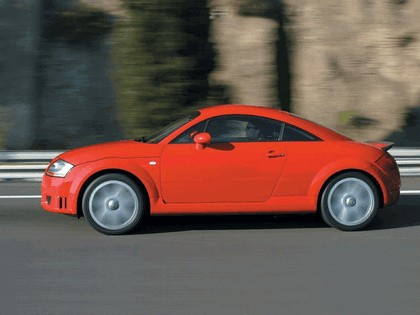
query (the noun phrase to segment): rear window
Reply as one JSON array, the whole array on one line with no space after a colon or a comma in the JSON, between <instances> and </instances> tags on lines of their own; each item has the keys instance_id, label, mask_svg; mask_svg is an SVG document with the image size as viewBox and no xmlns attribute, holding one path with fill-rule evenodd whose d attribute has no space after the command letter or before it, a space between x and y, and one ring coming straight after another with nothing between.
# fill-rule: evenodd
<instances>
[{"instance_id":1,"label":"rear window","mask_svg":"<svg viewBox=\"0 0 420 315\"><path fill-rule=\"evenodd\" d=\"M313 135L308 132L294 126L287 124L285 127L283 134L282 141L318 141L321 140L317 137Z\"/></svg>"}]
</instances>

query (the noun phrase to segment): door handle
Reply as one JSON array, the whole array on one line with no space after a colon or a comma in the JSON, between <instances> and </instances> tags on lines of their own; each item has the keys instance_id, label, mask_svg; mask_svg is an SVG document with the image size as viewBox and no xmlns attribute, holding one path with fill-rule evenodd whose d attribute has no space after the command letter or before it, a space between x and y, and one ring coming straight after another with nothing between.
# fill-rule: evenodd
<instances>
[{"instance_id":1,"label":"door handle","mask_svg":"<svg viewBox=\"0 0 420 315\"><path fill-rule=\"evenodd\" d=\"M283 157L286 155L283 153L278 152L276 151L272 150L268 152L267 155L268 158L272 158Z\"/></svg>"}]
</instances>

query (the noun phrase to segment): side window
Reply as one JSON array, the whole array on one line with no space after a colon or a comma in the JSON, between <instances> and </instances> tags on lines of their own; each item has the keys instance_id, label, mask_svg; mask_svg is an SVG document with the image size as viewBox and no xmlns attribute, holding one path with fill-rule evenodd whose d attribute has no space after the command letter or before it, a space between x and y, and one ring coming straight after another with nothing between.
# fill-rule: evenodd
<instances>
[{"instance_id":1,"label":"side window","mask_svg":"<svg viewBox=\"0 0 420 315\"><path fill-rule=\"evenodd\" d=\"M284 129L282 140L283 141L316 141L320 140L319 138L301 129L287 124Z\"/></svg>"},{"instance_id":2,"label":"side window","mask_svg":"<svg viewBox=\"0 0 420 315\"><path fill-rule=\"evenodd\" d=\"M191 127L185 131L171 142L172 143L193 143L193 136L196 134L204 131L204 128L208 121L208 120L201 122Z\"/></svg>"},{"instance_id":3,"label":"side window","mask_svg":"<svg viewBox=\"0 0 420 315\"><path fill-rule=\"evenodd\" d=\"M212 142L255 142L278 141L283 125L284 124L278 121L261 117L244 115L227 115L210 119L204 130L212 136Z\"/></svg>"},{"instance_id":4,"label":"side window","mask_svg":"<svg viewBox=\"0 0 420 315\"><path fill-rule=\"evenodd\" d=\"M282 131L284 127L284 123L276 120L261 117L244 115L225 115L206 120L188 129L171 142L174 143L193 143L193 136L198 133L206 131L211 135L213 143L236 142L262 142L279 141Z\"/></svg>"}]
</instances>

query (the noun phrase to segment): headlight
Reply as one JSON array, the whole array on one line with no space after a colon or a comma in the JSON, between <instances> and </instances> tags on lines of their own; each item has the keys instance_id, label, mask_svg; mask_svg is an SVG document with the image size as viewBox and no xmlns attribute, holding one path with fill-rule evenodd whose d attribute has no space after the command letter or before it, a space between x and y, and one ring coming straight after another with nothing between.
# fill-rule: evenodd
<instances>
[{"instance_id":1,"label":"headlight","mask_svg":"<svg viewBox=\"0 0 420 315\"><path fill-rule=\"evenodd\" d=\"M73 167L73 165L67 162L60 159L56 161L56 162L49 166L47 170L46 169L46 174L50 176L57 177L65 177L68 173Z\"/></svg>"}]
</instances>

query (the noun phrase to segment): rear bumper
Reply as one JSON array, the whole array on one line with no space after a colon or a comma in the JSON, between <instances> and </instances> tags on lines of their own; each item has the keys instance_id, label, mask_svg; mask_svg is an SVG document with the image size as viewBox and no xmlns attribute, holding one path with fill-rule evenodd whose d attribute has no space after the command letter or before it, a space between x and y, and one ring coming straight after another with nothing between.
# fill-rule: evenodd
<instances>
[{"instance_id":1,"label":"rear bumper","mask_svg":"<svg viewBox=\"0 0 420 315\"><path fill-rule=\"evenodd\" d=\"M390 190L388 192L388 196L389 196L387 201L386 204L384 199L384 207L390 206L398 202L398 201L400 197L400 188L392 190Z\"/></svg>"},{"instance_id":2,"label":"rear bumper","mask_svg":"<svg viewBox=\"0 0 420 315\"><path fill-rule=\"evenodd\" d=\"M398 166L394 158L388 153L386 153L377 161L377 165L380 167L382 175L382 187L383 193L383 206L386 207L394 204L398 201L400 196L401 180L399 171Z\"/></svg>"}]
</instances>

